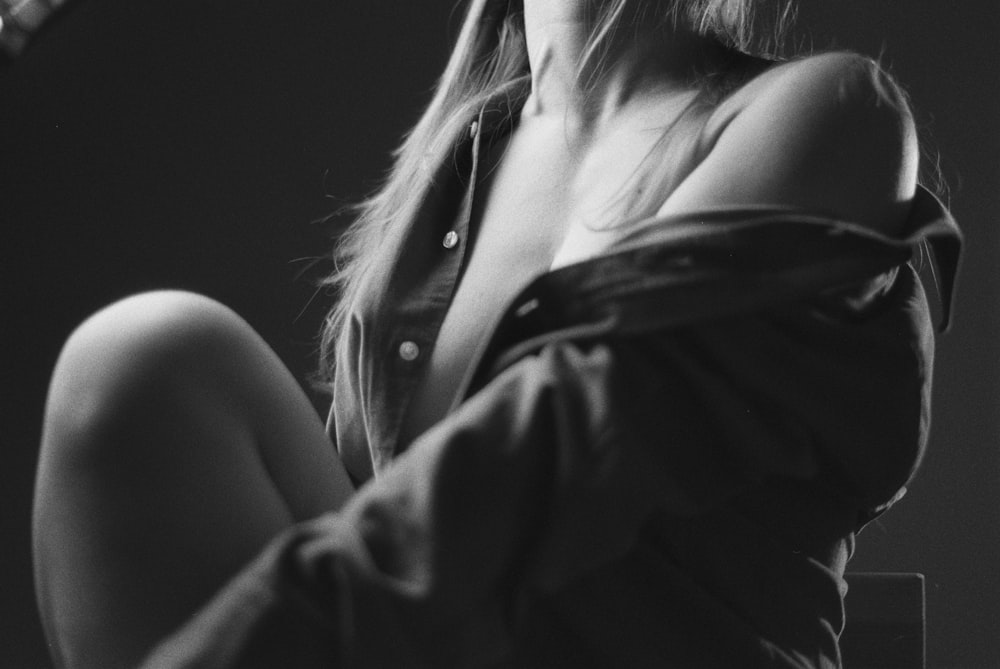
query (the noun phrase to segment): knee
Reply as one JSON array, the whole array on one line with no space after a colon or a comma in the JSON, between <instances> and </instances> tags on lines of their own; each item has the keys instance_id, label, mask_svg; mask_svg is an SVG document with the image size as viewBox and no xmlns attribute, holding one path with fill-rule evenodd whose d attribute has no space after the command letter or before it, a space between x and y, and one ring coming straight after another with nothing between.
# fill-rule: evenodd
<instances>
[{"instance_id":1,"label":"knee","mask_svg":"<svg viewBox=\"0 0 1000 669\"><path fill-rule=\"evenodd\" d=\"M206 297L179 291L161 291L141 294L124 299L101 310L82 323L70 336L61 353L52 377L46 409L46 432L92 430L113 422L119 423L126 415L140 422L146 413L157 411L172 394L186 392L192 383L204 386L209 374L223 362L234 341L247 325L229 309Z\"/></svg>"}]
</instances>

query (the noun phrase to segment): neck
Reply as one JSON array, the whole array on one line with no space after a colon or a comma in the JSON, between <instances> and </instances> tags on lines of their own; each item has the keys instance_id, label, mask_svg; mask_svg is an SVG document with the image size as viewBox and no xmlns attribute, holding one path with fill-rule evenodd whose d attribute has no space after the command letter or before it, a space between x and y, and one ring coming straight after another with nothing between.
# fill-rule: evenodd
<instances>
[{"instance_id":1,"label":"neck","mask_svg":"<svg viewBox=\"0 0 1000 669\"><path fill-rule=\"evenodd\" d=\"M532 81L532 91L522 113L531 118L558 114L580 125L591 126L612 115L634 97L651 88L684 88L690 85L690 72L699 55L705 53L705 40L661 22L636 20L633 15L622 16L622 29L609 37L607 57L580 65L586 55L587 42L597 29L600 12L608 0L523 0L525 33Z\"/></svg>"}]
</instances>

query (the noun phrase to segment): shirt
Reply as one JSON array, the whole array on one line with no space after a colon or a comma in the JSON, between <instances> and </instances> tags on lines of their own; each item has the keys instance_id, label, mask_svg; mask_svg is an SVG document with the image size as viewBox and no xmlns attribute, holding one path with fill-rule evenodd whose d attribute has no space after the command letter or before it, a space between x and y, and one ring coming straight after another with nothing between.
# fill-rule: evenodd
<instances>
[{"instance_id":1,"label":"shirt","mask_svg":"<svg viewBox=\"0 0 1000 669\"><path fill-rule=\"evenodd\" d=\"M774 667L808 669L840 667L837 637L843 627L843 572L857 529L898 500L926 448L934 338L928 306L910 256L925 241L936 250L944 287L944 320L961 242L957 227L940 202L920 188L903 231L892 237L811 212L769 207L716 209L667 220L646 220L601 257L545 273L521 291L482 346L453 411L400 455L394 442L403 412L460 270L481 135L491 131L488 109L480 114L455 163L442 166L424 209L406 234L406 256L394 266L384 294L351 317L350 365L338 368L330 427L350 472L365 483L343 510L291 528L147 661L146 667L366 666L375 667Z\"/></svg>"}]
</instances>

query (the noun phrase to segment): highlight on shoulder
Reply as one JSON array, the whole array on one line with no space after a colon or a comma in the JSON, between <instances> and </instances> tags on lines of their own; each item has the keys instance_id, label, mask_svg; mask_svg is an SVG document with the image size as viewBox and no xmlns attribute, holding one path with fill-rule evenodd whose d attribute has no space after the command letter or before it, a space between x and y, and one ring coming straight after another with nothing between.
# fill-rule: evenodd
<instances>
[{"instance_id":1,"label":"highlight on shoulder","mask_svg":"<svg viewBox=\"0 0 1000 669\"><path fill-rule=\"evenodd\" d=\"M658 214L673 215L717 206L770 205L801 208L863 225L884 233L895 233L906 216L916 188L919 153L916 131L905 93L875 60L849 52L829 52L777 64L744 85L716 110L715 117L705 128L710 149L704 159L666 201Z\"/></svg>"}]
</instances>

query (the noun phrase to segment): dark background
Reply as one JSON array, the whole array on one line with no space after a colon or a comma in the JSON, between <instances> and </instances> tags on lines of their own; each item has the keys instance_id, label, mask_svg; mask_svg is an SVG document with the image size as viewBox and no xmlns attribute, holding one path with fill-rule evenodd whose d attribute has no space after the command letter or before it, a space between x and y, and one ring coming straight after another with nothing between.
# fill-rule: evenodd
<instances>
[{"instance_id":1,"label":"dark background","mask_svg":"<svg viewBox=\"0 0 1000 669\"><path fill-rule=\"evenodd\" d=\"M0 483L4 500L0 513L0 667L25 668L49 666L32 595L29 540L31 492L45 387L61 343L79 320L109 301L140 290L170 286L204 292L232 306L254 325L301 378L314 365L314 334L330 298L313 292L309 259L325 254L329 228L311 222L372 188L387 165L388 152L427 100L459 21L449 0L415 2L307 0L281 2L253 0L78 0L13 64L0 69ZM882 58L911 91L927 141L940 155L956 215L968 237L957 319L939 349L933 440L925 466L905 502L863 533L852 570L920 571L928 576L928 666L943 669L1000 669L1000 528L1000 411L1000 309L1000 273L996 272L1000 100L994 41L1000 29L997 3L991 0L946 3L933 0L804 0L793 42L802 45L851 47Z\"/></svg>"}]
</instances>

